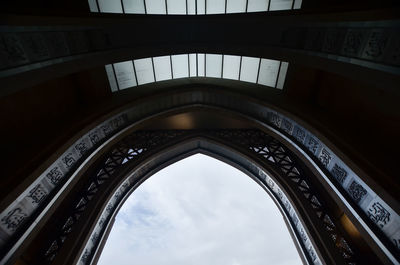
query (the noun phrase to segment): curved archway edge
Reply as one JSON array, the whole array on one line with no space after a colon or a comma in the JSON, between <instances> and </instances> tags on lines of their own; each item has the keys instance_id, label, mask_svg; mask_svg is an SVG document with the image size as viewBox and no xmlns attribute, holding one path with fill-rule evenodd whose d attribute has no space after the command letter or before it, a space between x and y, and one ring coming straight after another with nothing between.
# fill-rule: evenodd
<instances>
[{"instance_id":1,"label":"curved archway edge","mask_svg":"<svg viewBox=\"0 0 400 265\"><path fill-rule=\"evenodd\" d=\"M260 158L269 161L269 172L273 171L274 179L268 176L265 172L254 160L245 157L230 147L214 143L215 138L221 140L221 133L228 136L224 141L229 141L233 133L248 137L259 134L266 136L262 132L254 131L180 132L170 131L162 132L139 132L127 137L135 142L135 146L139 145L145 139L148 149L141 147L134 149L127 147L132 145L127 142L117 147L106 156L94 172L97 172L86 185L84 189L90 192L75 200L72 210L65 218L65 223L75 224L74 217L79 212L85 220L95 218L98 222L85 222L86 229L92 228L91 233L83 232L84 228L78 225L77 231L84 237L87 243L84 249L80 249L83 245L77 242L76 234L72 235L68 247L62 248L59 254L55 251L47 251L47 257L57 254L53 264L67 264L71 263L90 264L90 259L97 245L101 244L100 238L104 232L107 223L111 221L116 210L129 193L129 189L134 189L150 175L162 168L193 153L202 152L230 163L248 174L266 189L270 190L272 194L291 226L304 255L307 264L342 264L354 261L356 255L345 242L339 248L335 248L326 231L334 232L335 236L343 238L340 234L340 228L332 222L317 194L313 190L309 181L305 179L307 174L286 154L279 143L271 138L265 138L255 146L272 150L267 154L259 154ZM94 190L89 188L100 179L108 183L103 190L98 184L97 190L101 193L94 204L101 208L92 209L92 215L83 213L77 206L81 204L83 198L96 195L91 194ZM63 231L58 237L70 236L70 226L63 225ZM283 180L281 170L286 167L290 169L285 173L293 177ZM344 255L337 250L346 251L347 259L340 258ZM302 212L302 219L296 214L296 208ZM79 261L76 254L80 250L82 254ZM292 182L303 188L304 190L295 187ZM75 260L65 259L71 255ZM83 208L92 208L89 203ZM320 256L324 257L325 261L321 263ZM152 147L148 141L156 144ZM207 139L200 136L208 135ZM292 206L292 200L297 206ZM161 152L156 156L154 152ZM54 240L53 244L61 240ZM245 150L243 145L241 153ZM314 206L309 204L314 202ZM51 245L48 250L52 249Z\"/></svg>"},{"instance_id":2,"label":"curved archway edge","mask_svg":"<svg viewBox=\"0 0 400 265\"><path fill-rule=\"evenodd\" d=\"M157 98L151 102L151 110L146 103L139 104L107 120L89 132L72 145L69 149L29 186L25 190L21 195L2 212L1 219L6 220L15 209L22 209L19 213L20 219L13 227L2 226L3 230L9 230L4 241L21 234L19 227L23 227L31 216L39 217L33 213L43 207L40 200L34 205L30 202L32 208L20 207L22 202L26 202L32 189L42 184L45 179L48 184L44 192L46 196L51 193L51 189L64 181L61 180L68 178L78 166L79 162L87 158L89 153L114 134L131 123L149 116L150 113L161 113L173 109L186 108L190 106L203 106L218 107L233 111L239 111L255 120L274 133L299 149L315 166L324 175L332 175L326 179L334 183L335 179L334 165L341 164L337 167L348 171L349 179L355 181L366 190L370 200L369 206L379 203L386 206L392 217L390 224L396 223L399 217L393 209L397 209L397 203L391 203L392 208L380 198L337 156L331 150L327 145L297 122L271 108L261 105L256 102L240 102L246 104L237 105L237 97L233 95L225 95L223 100L209 91L186 91L174 96ZM387 243L390 239L396 242L395 233L385 243L385 229L381 227L380 231L374 227L370 220L375 221L372 217L367 219L368 209L360 209L362 205L361 200L355 202L338 183L330 185L347 201L347 206L357 215L356 219L364 223L372 234L377 234L374 239L381 240L380 247L386 249L386 254L396 253L395 248ZM330 157L327 165L321 159L321 155L325 149ZM381 197L388 198L390 202L397 202L385 193L379 193ZM304 133L301 142L295 132L300 130ZM12 201L16 197L10 196L9 201ZM49 200L44 198L43 202Z\"/></svg>"}]
</instances>

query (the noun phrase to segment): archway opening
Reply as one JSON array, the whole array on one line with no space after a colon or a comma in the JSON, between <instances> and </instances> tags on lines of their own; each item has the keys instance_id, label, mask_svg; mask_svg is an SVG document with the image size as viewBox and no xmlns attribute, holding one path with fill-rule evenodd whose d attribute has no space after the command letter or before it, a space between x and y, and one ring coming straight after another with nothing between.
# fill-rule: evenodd
<instances>
[{"instance_id":1,"label":"archway opening","mask_svg":"<svg viewBox=\"0 0 400 265\"><path fill-rule=\"evenodd\" d=\"M158 172L142 184L125 202L116 216L114 224L99 260L98 265L116 263L121 265L135 263L144 264L298 264L302 262L289 231L277 206L261 187L242 172L227 164L205 155L196 154L173 164Z\"/></svg>"}]
</instances>

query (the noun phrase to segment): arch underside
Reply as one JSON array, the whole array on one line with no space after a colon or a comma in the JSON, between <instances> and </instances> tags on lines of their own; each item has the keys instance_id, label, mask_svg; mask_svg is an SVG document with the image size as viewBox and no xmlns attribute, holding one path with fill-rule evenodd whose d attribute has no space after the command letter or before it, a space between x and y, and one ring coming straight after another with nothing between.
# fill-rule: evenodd
<instances>
[{"instance_id":1,"label":"arch underside","mask_svg":"<svg viewBox=\"0 0 400 265\"><path fill-rule=\"evenodd\" d=\"M349 264L359 259L356 248L347 243L346 236L337 217L331 218L335 213L329 213L329 207L323 203L326 198L320 191L324 188L314 188L324 181L333 181L337 178L331 170L334 166L331 162L340 163L340 159L325 144L291 116L284 115L276 110L255 101L245 101L242 97L229 93L220 98L217 92L205 89L194 91L184 91L173 95L159 96L132 106L118 112L79 139L55 162L40 176L44 179L54 182L55 190L45 191L48 196L36 205L36 211L20 225L19 229L11 238L9 247L29 232L29 228L39 223L46 205L54 195L61 194L63 190L77 174L80 175L65 196L74 203L70 204L62 203L63 208L71 209L59 214L60 223L51 228L56 238L46 238L47 245L42 248L41 256L34 257L38 263L42 264L42 258L55 261L55 264L67 264L65 257L74 258L71 253L81 253L83 245L87 240L81 231L93 231L86 226L95 224L97 220L93 212L87 225L77 220L86 214L85 210L93 197L98 196L97 190L104 189L91 183L92 177L98 178L95 183L104 183L117 168L123 165L122 161L111 159L113 150L120 139L130 134L137 122L173 113L179 113L191 108L205 108L215 111L229 112L252 121L256 126L269 130L270 135L257 131L248 131L254 134L261 133L265 139L274 139L276 146L268 152L251 141L258 138L249 137L237 130L230 131L197 131L193 132L181 131L159 131L158 137L151 137L142 143L133 141L134 145L119 150L121 156L135 160L136 155L129 154L129 149L150 159L155 150L163 149L171 143L165 141L173 134L177 143L191 137L211 137L233 149L239 148L244 155L271 174L280 185L287 185L280 189L287 192L287 197L297 210L308 207L307 214L299 215L303 220L316 249L316 257L324 259L326 264L334 264L341 260ZM350 202L345 206L354 208L364 222L369 220L358 206L340 185L333 184L333 193L343 193L340 197ZM94 166L102 156L97 154L99 149L110 154L110 160L104 160L104 175L94 171ZM315 170L309 170L310 164L318 169L322 174L331 171L327 179L316 181ZM395 253L390 243L380 231L376 229L374 231L384 243L384 247ZM330 159L327 166L320 156L323 150L330 152ZM249 169L242 167L248 173L260 181L260 171L256 174ZM282 150L291 155L290 162L280 157ZM107 201L102 199L102 204L96 202L98 215ZM307 260L314 260L306 245L304 251ZM306 166L298 156L307 156L311 162ZM341 166L346 168L353 178L358 177L342 162ZM53 174L56 167L62 168L61 174ZM304 132L301 141L295 130ZM125 172L116 179L120 180L131 172ZM150 147L155 149L147 154L143 150ZM307 179L297 179L301 172ZM35 181L27 191L39 184ZM315 140L316 145L310 145L311 138ZM292 162L301 167L290 167ZM232 163L241 169L241 163ZM281 208L286 212L286 207L283 202ZM210 152L214 155L224 157L216 152ZM291 214L287 212L289 223ZM161 138L164 132L166 139ZM322 230L326 235L320 235ZM84 145L85 149L78 149ZM267 181L264 186L269 187ZM205 151L201 148L196 151ZM79 247L75 242L80 242ZM292 179L291 182L284 179ZM15 200L18 204L21 200ZM63 216L68 212L69 216ZM106 171L111 170L111 174Z\"/></svg>"},{"instance_id":2,"label":"arch underside","mask_svg":"<svg viewBox=\"0 0 400 265\"><path fill-rule=\"evenodd\" d=\"M59 233L46 247L40 260L46 259L57 264L67 264L71 263L90 264L107 226L119 205L131 190L135 188L149 176L161 168L184 157L197 152L205 153L224 160L244 171L269 190L278 203L293 231L307 264L351 264L356 262L357 254L352 250L344 236L339 224L335 223L321 197L314 188L307 171L287 148L270 136L258 130L222 130L218 131L177 131L137 132L127 137L113 148L91 172L81 189L80 196L76 198L64 217L62 222L58 229ZM77 243L77 239L72 235L74 248L69 245L68 239L75 229L79 230L92 231L80 237L81 243ZM88 219L97 221L80 227L78 221L82 219ZM78 262L76 253L83 253ZM92 209L90 214L84 209ZM62 247L65 241L68 247ZM82 249L83 241L87 245ZM324 231L325 235L317 232Z\"/></svg>"}]
</instances>

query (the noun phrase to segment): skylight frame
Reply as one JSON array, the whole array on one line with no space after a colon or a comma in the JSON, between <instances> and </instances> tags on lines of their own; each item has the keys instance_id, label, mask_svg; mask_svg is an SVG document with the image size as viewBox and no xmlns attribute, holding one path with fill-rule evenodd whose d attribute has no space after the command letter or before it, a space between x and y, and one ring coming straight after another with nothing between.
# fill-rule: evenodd
<instances>
[{"instance_id":1,"label":"skylight frame","mask_svg":"<svg viewBox=\"0 0 400 265\"><path fill-rule=\"evenodd\" d=\"M112 92L117 92L121 90L156 82L161 82L174 79L207 78L213 78L233 80L241 82L250 83L283 90L288 69L289 63L284 61L255 57L240 56L236 55L214 54L192 53L188 54L181 54L161 56L144 58L110 64L105 66L106 73L110 84L110 88ZM135 85L128 87L126 82L135 83ZM123 64L129 64L129 67L126 65L122 68Z\"/></svg>"},{"instance_id":2,"label":"skylight frame","mask_svg":"<svg viewBox=\"0 0 400 265\"><path fill-rule=\"evenodd\" d=\"M235 8L233 5L237 4L236 0L88 0L88 4L90 12L101 13L137 14L175 15L197 15L220 14L246 13L290 10L301 9L302 0L238 0L240 3ZM133 4L134 3L141 6L137 8ZM279 6L283 6L286 8L279 8ZM245 3L245 9L242 8ZM157 1L156 5L153 4Z\"/></svg>"}]
</instances>

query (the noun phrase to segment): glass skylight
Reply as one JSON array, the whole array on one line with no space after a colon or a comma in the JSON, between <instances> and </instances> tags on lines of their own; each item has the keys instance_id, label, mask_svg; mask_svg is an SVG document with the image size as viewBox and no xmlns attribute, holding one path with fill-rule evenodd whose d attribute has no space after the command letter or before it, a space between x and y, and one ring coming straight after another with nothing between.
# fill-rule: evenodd
<instances>
[{"instance_id":1,"label":"glass skylight","mask_svg":"<svg viewBox=\"0 0 400 265\"><path fill-rule=\"evenodd\" d=\"M110 84L111 91L115 92L140 85L156 82L174 79L198 77L203 78L221 78L242 81L276 88L283 89L288 68L289 63L276 60L242 56L214 54L195 54L182 54L167 56L154 57L127 61L106 65L105 68Z\"/></svg>"},{"instance_id":2,"label":"glass skylight","mask_svg":"<svg viewBox=\"0 0 400 265\"><path fill-rule=\"evenodd\" d=\"M89 7L91 12L110 13L139 14L152 14L175 15L192 15L215 14L240 13L253 12L259 12L283 10L299 9L301 8L302 0L88 0Z\"/></svg>"}]
</instances>

